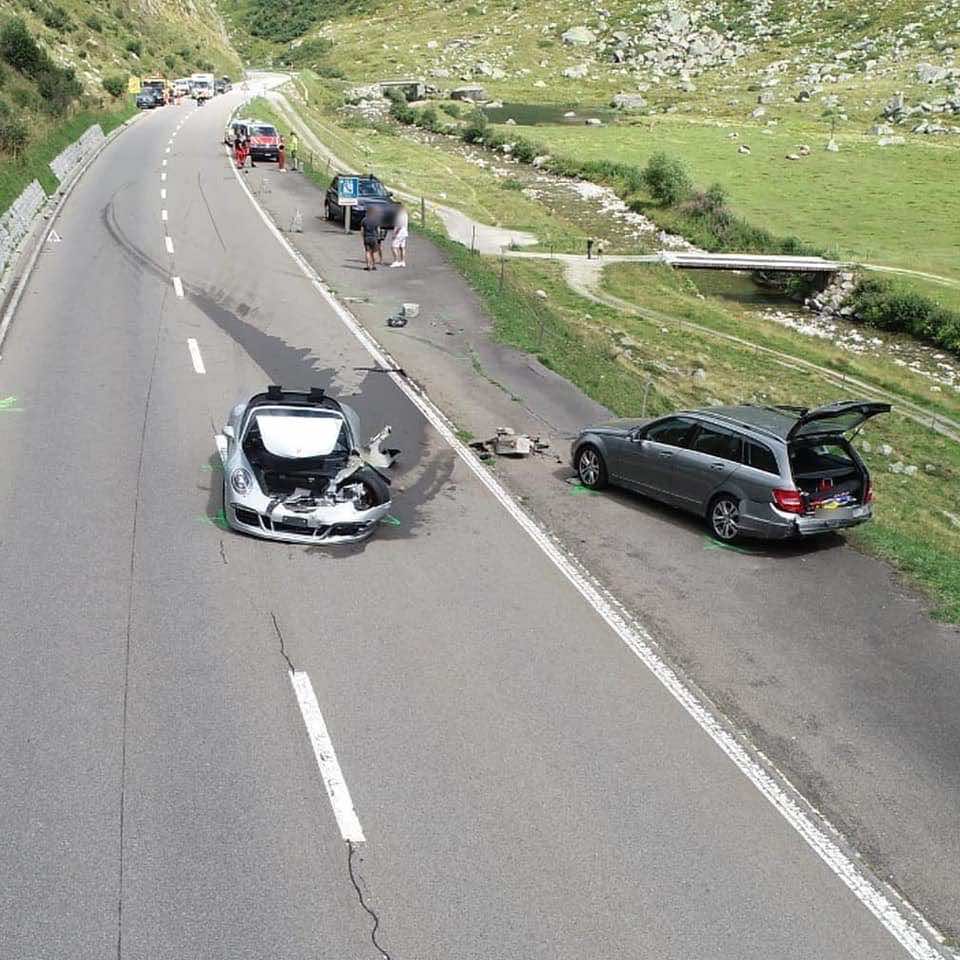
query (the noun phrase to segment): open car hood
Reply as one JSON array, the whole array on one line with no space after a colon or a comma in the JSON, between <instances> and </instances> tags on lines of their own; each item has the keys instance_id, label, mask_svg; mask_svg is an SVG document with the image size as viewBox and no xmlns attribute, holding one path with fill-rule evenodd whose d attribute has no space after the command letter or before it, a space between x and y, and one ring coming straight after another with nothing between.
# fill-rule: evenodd
<instances>
[{"instance_id":1,"label":"open car hood","mask_svg":"<svg viewBox=\"0 0 960 960\"><path fill-rule=\"evenodd\" d=\"M796 423L787 434L788 441L809 437L828 435L845 434L859 427L868 419L876 415L890 412L892 406L888 403L865 401L842 401L801 412Z\"/></svg>"},{"instance_id":2,"label":"open car hood","mask_svg":"<svg viewBox=\"0 0 960 960\"><path fill-rule=\"evenodd\" d=\"M258 416L257 422L264 447L268 453L276 457L291 459L306 459L329 456L333 451L344 423L339 417L309 416Z\"/></svg>"}]
</instances>

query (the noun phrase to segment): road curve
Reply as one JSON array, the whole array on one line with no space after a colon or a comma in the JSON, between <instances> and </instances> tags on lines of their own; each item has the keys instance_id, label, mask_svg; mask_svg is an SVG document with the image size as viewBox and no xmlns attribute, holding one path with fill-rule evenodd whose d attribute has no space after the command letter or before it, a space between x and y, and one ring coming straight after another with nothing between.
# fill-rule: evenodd
<instances>
[{"instance_id":1,"label":"road curve","mask_svg":"<svg viewBox=\"0 0 960 960\"><path fill-rule=\"evenodd\" d=\"M2 526L0 751L5 759L0 802L0 953L14 958L330 958L562 958L683 957L890 960L909 955L740 772L584 600L390 379L360 370L371 358L279 246L241 190L217 141L235 96L156 112L115 140L80 184L56 225L62 241L44 251L8 336L0 372L0 464ZM364 548L338 551L262 543L224 531L212 434L233 402L269 382L322 386L350 395L372 433L388 420L403 452L394 522ZM319 729L291 683L290 669L308 678L365 839L347 843L308 734Z\"/></svg>"}]
</instances>

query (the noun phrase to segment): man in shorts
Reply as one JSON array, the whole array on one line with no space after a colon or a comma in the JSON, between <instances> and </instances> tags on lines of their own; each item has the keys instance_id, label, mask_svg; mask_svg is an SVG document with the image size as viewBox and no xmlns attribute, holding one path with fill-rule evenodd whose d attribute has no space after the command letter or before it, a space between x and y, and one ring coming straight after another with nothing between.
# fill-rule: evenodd
<instances>
[{"instance_id":1,"label":"man in shorts","mask_svg":"<svg viewBox=\"0 0 960 960\"><path fill-rule=\"evenodd\" d=\"M381 238L380 232L381 222L380 212L375 206L367 211L361 223L361 233L363 242L365 259L365 270L376 270L376 258L380 250Z\"/></svg>"}]
</instances>

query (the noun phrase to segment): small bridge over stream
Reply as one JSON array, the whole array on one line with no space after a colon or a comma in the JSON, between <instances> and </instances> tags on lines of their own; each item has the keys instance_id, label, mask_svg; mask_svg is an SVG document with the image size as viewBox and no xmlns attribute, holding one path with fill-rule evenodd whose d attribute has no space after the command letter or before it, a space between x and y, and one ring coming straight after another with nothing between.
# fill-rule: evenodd
<instances>
[{"instance_id":1,"label":"small bridge over stream","mask_svg":"<svg viewBox=\"0 0 960 960\"><path fill-rule=\"evenodd\" d=\"M743 271L830 274L849 268L850 264L818 257L774 255L728 254L662 251L656 256L659 260L676 268Z\"/></svg>"}]
</instances>

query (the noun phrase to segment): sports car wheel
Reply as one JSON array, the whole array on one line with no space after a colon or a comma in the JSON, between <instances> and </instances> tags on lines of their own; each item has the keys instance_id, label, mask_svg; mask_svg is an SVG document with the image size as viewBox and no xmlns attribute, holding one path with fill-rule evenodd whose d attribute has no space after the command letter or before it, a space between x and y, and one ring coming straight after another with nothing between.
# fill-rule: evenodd
<instances>
[{"instance_id":1,"label":"sports car wheel","mask_svg":"<svg viewBox=\"0 0 960 960\"><path fill-rule=\"evenodd\" d=\"M390 499L389 487L383 479L374 471L368 468L364 468L351 476L343 485L341 489L350 489L353 494L355 508L359 511L365 511L385 503Z\"/></svg>"},{"instance_id":2,"label":"sports car wheel","mask_svg":"<svg viewBox=\"0 0 960 960\"><path fill-rule=\"evenodd\" d=\"M729 495L720 495L711 504L708 517L711 530L714 536L721 541L730 542L736 539L741 533L739 502Z\"/></svg>"},{"instance_id":3,"label":"sports car wheel","mask_svg":"<svg viewBox=\"0 0 960 960\"><path fill-rule=\"evenodd\" d=\"M324 205L324 220L330 221L333 219L331 207L328 200L325 200Z\"/></svg>"},{"instance_id":4,"label":"sports car wheel","mask_svg":"<svg viewBox=\"0 0 960 960\"><path fill-rule=\"evenodd\" d=\"M591 445L587 445L580 450L577 457L577 474L582 484L591 489L602 489L608 484L607 470L602 456L597 448Z\"/></svg>"}]
</instances>

